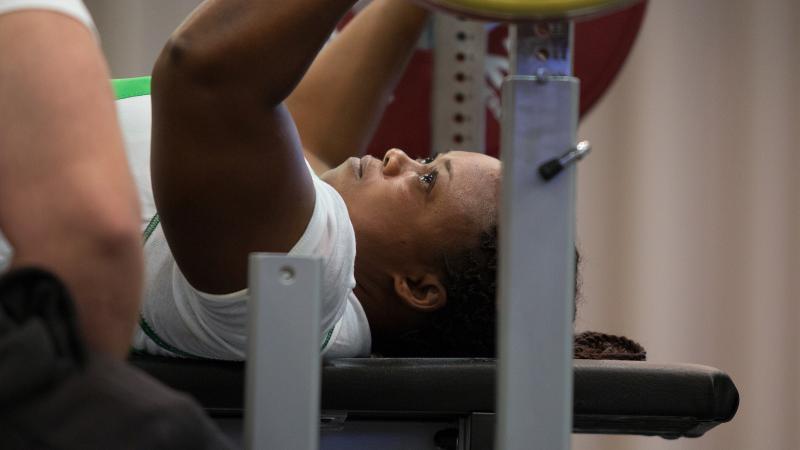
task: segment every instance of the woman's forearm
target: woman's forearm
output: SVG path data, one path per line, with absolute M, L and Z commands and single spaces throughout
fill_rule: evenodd
M 138 312 L 143 274 L 139 207 L 135 187 L 128 167 L 108 79 L 109 75 L 98 46 L 88 29 L 71 18 L 52 12 L 35 10 L 0 16 L 0 54 L 14 64 L 0 64 L 0 227 L 14 248 L 13 267 L 38 266 L 53 272 L 65 283 L 74 300 L 83 334 L 92 349 L 124 358 L 128 352 Z
M 12 267 L 39 267 L 54 273 L 62 280 L 73 298 L 78 315 L 81 333 L 93 350 L 123 358 L 128 354 L 139 307 L 142 280 L 142 244 L 137 219 L 132 226 L 119 218 L 111 218 L 103 224 L 100 217 L 78 216 L 81 211 L 77 209 L 56 217 L 48 217 L 48 227 L 32 232 L 16 233 L 12 243 L 16 246 Z M 64 188 L 64 195 L 71 194 Z M 16 235 L 23 236 L 16 240 Z
M 348 157 L 364 152 L 398 81 L 415 49 L 417 41 L 427 22 L 429 12 L 406 0 L 376 0 L 352 20 L 320 53 L 286 103 L 293 116 L 306 151 L 330 166 L 335 166 Z

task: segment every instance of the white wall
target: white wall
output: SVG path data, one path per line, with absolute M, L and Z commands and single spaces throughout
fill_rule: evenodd
M 582 125 L 580 136 L 592 140 L 595 151 L 582 165 L 579 183 L 579 235 L 586 258 L 583 284 L 588 301 L 580 313 L 579 327 L 617 332 L 637 338 L 647 347 L 651 360 L 692 362 L 716 366 L 728 372 L 740 388 L 741 404 L 737 417 L 699 440 L 664 441 L 657 438 L 576 438 L 578 449 L 776 449 L 800 449 L 800 343 L 798 295 L 800 264 L 800 150 L 800 113 L 798 87 L 800 80 L 800 34 L 796 26 L 800 18 L 800 2 L 793 0 L 752 1 L 748 0 L 651 0 L 643 31 L 625 68 L 607 96 Z
M 138 76 L 149 74 L 156 57 L 174 28 L 199 4 L 201 0 L 84 0 L 96 22 L 102 41 L 102 45 L 110 66 L 113 78 L 120 78 Z

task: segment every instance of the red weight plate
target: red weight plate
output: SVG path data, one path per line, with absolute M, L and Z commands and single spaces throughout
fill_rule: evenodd
M 643 0 L 609 14 L 576 23 L 575 36 L 574 73 L 581 81 L 580 113 L 582 117 L 596 104 L 607 90 L 625 62 L 643 22 L 647 1 Z M 418 50 L 410 63 L 407 71 L 395 91 L 394 99 L 387 109 L 379 127 L 368 149 L 368 153 L 381 157 L 388 148 L 397 147 L 416 157 L 429 155 L 431 136 L 431 94 L 433 57 L 430 50 Z M 493 112 L 487 109 L 486 146 L 487 153 L 496 156 L 499 151 L 499 124 Z M 503 43 L 507 35 L 506 27 L 497 27 L 489 34 L 489 55 L 495 57 L 507 57 Z M 499 98 L 499 86 L 489 86 L 491 94 Z M 433 149 L 438 152 L 448 149 Z

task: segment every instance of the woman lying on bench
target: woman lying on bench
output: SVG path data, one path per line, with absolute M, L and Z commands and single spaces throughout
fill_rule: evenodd
M 371 351 L 390 356 L 488 356 L 494 354 L 497 201 L 500 175 L 500 161 L 487 155 L 454 151 L 417 161 L 398 149 L 387 150 L 383 158 L 347 158 L 363 152 L 420 33 L 428 13 L 402 0 L 376 0 L 353 20 L 337 38 L 316 55 L 354 0 L 206 0 L 173 34 L 155 65 L 152 82 L 152 184 L 158 215 L 148 219 L 145 248 L 147 267 L 141 326 L 134 339 L 135 350 L 177 356 L 236 360 L 245 358 L 247 310 L 247 261 L 250 252 L 285 252 L 323 259 L 322 353 L 326 358 L 369 355 Z
M 353 0 L 210 0 L 202 4 L 172 35 L 155 65 L 152 81 L 152 186 L 160 220 L 145 244 L 147 268 L 142 327 L 135 337 L 134 348 L 150 352 L 221 359 L 245 358 L 248 253 L 260 251 L 316 256 L 323 260 L 322 319 L 323 353 L 326 357 L 365 356 L 374 351 L 390 354 L 488 355 L 494 351 L 494 271 L 500 161 L 478 153 L 450 152 L 433 159 L 413 160 L 399 149 L 388 150 L 383 158 L 345 158 L 364 149 L 428 15 L 402 0 L 377 0 L 361 13 L 314 59 L 339 20 L 352 7 Z M 303 151 L 321 174 L 312 173 Z

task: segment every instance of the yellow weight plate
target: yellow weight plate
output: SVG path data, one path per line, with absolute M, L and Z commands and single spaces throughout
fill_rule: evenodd
M 518 21 L 536 19 L 570 18 L 602 13 L 630 2 L 632 0 L 419 0 L 423 3 L 428 4 L 440 9 L 484 20 L 505 20 Z

